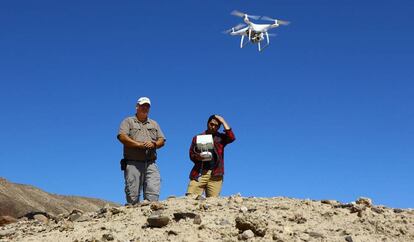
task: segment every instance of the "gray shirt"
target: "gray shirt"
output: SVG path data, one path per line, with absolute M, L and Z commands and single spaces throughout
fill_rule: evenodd
M 149 118 L 143 122 L 139 121 L 136 116 L 132 116 L 124 119 L 121 124 L 119 130 L 118 135 L 123 134 L 127 135 L 132 139 L 139 142 L 152 141 L 156 141 L 160 138 L 166 139 L 160 127 L 157 122 Z M 157 156 L 156 149 L 148 149 L 129 148 L 124 145 L 124 158 L 130 160 L 138 160 L 142 161 L 147 160 L 156 160 Z

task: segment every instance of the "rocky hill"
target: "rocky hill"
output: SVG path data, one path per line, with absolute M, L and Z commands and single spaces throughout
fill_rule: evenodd
M 75 209 L 87 212 L 96 211 L 103 207 L 107 204 L 116 205 L 116 204 L 97 199 L 74 196 L 65 196 L 48 193 L 32 186 L 12 183 L 3 178 L 0 178 L 0 216 L 7 216 L 15 218 L 19 218 L 25 216 L 30 216 L 30 214 L 43 213 L 47 215 L 54 216 L 64 213 L 68 213 Z
M 150 203 L 145 201 L 133 206 L 107 207 L 95 212 L 85 213 L 77 210 L 54 217 L 44 218 L 22 219 L 18 222 L 0 227 L 0 241 L 90 241 L 186 241 L 190 242 L 199 241 L 237 241 L 241 240 L 254 241 L 335 241 L 349 242 L 354 241 L 414 241 L 414 211 L 410 209 L 396 209 L 374 205 L 369 198 L 360 198 L 350 204 L 343 204 L 333 200 L 302 200 L 283 197 L 265 198 L 235 196 L 216 198 L 190 197 L 171 197 L 163 201 Z

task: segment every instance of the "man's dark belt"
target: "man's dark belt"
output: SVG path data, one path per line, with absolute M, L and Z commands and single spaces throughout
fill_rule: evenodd
M 123 159 L 127 162 L 130 162 L 128 161 L 133 162 L 141 162 L 152 161 L 156 161 L 154 160 L 137 160 L 127 159 Z
M 127 166 L 128 162 L 147 162 L 144 160 L 137 160 L 125 159 L 121 159 L 120 164 L 121 170 L 124 171 L 125 171 Z M 149 162 L 155 162 L 155 160 L 146 160 Z

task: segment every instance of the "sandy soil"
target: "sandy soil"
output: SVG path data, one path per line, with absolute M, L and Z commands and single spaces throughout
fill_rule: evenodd
M 373 205 L 369 198 L 361 198 L 352 203 L 342 204 L 333 200 L 316 201 L 312 200 L 302 200 L 283 197 L 265 198 L 235 196 L 215 198 L 189 197 L 172 197 L 166 200 L 154 203 L 145 202 L 133 206 L 107 207 L 92 213 L 86 213 L 76 210 L 69 214 L 62 214 L 56 217 L 42 215 L 32 219 L 23 219 L 15 223 L 0 227 L 0 241 L 151 241 L 237 241 L 241 240 L 256 241 L 395 241 L 414 241 L 414 209 L 395 209 Z

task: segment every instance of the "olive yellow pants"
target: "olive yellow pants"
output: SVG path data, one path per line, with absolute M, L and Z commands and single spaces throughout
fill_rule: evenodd
M 204 191 L 206 196 L 207 197 L 218 197 L 220 194 L 222 188 L 223 180 L 223 176 L 211 176 L 211 170 L 206 170 L 208 171 L 203 171 L 202 175 L 200 176 L 198 180 L 190 180 L 187 190 L 186 195 L 202 195 Z

